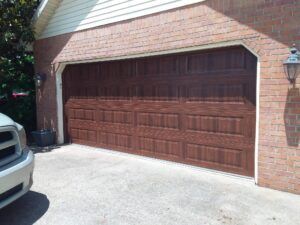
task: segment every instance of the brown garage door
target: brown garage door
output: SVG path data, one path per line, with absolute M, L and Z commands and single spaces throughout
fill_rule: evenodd
M 64 97 L 66 138 L 72 142 L 111 149 L 195 165 L 249 176 L 253 176 L 254 172 L 255 109 L 256 99 L 256 58 L 242 47 L 234 47 L 215 50 L 123 60 L 73 65 L 67 66 L 63 74 L 63 89 Z

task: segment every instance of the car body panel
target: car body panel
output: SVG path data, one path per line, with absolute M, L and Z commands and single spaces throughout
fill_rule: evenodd
M 14 142 L 15 154 L 8 156 L 5 158 L 0 159 L 0 209 L 14 201 L 19 198 L 23 195 L 28 192 L 32 185 L 33 181 L 32 177 L 33 173 L 34 165 L 34 156 L 27 146 L 24 146 L 22 143 L 26 137 L 22 137 L 21 133 L 25 131 L 22 126 L 16 123 L 11 119 L 3 114 L 0 113 L 0 132 L 11 131 L 14 135 L 13 141 L 5 141 L 0 143 L 2 147 L 0 151 L 4 149 L 8 142 Z M 21 187 L 16 192 L 10 192 L 16 187 Z

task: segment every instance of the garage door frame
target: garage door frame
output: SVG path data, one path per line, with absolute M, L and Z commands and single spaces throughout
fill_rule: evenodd
M 221 42 L 213 44 L 206 45 L 196 46 L 185 48 L 174 49 L 170 50 L 153 52 L 149 53 L 124 56 L 116 57 L 111 57 L 101 58 L 90 60 L 75 61 L 63 62 L 59 64 L 55 74 L 56 76 L 56 90 L 57 112 L 57 123 L 58 143 L 60 144 L 64 143 L 64 124 L 63 107 L 62 80 L 62 74 L 66 66 L 70 64 L 85 63 L 106 61 L 110 61 L 124 59 L 144 57 L 149 56 L 162 55 L 176 53 L 181 53 L 199 50 L 204 50 L 220 48 L 224 47 L 241 46 L 245 48 L 255 56 L 256 56 L 257 60 L 256 99 L 257 99 L 256 108 L 256 116 L 255 137 L 255 141 L 254 164 L 255 162 L 254 169 L 255 167 L 254 176 L 254 180 L 256 184 L 258 181 L 258 149 L 259 125 L 259 121 L 260 85 L 260 58 L 258 54 L 241 41 L 233 41 L 231 42 Z

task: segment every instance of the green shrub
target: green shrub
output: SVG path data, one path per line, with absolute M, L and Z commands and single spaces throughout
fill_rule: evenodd
M 36 125 L 35 89 L 33 78 L 34 72 L 33 65 L 34 61 L 32 52 L 28 51 L 28 47 L 34 40 L 34 33 L 31 26 L 32 17 L 39 1 L 35 0 L 0 0 L 0 81 L 0 112 L 6 114 L 24 126 L 29 131 L 34 130 Z M 15 98 L 12 92 L 24 92 L 28 93 L 28 96 Z

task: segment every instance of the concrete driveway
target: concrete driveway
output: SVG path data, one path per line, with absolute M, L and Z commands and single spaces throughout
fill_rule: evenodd
M 0 211 L 0 225 L 28 225 L 32 224 L 45 225 L 99 225 L 104 224 L 137 225 L 177 225 L 211 225 L 228 224 L 237 225 L 300 224 L 300 196 L 257 187 L 251 181 L 213 173 L 192 167 L 135 156 L 75 145 L 69 145 L 48 151 L 36 153 L 36 164 L 32 191 L 11 205 Z

